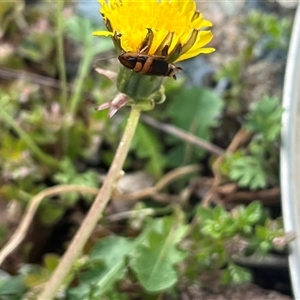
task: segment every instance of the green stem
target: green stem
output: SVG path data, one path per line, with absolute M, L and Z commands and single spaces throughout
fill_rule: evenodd
M 59 162 L 52 157 L 44 153 L 32 139 L 29 134 L 26 133 L 14 120 L 6 111 L 3 107 L 2 107 L 0 111 L 0 114 L 5 121 L 19 136 L 27 145 L 31 152 L 41 161 L 47 165 L 55 169 L 59 169 L 61 167 L 60 166 Z
M 120 142 L 113 161 L 105 180 L 89 211 L 69 246 L 65 253 L 61 259 L 59 264 L 49 281 L 46 283 L 42 292 L 39 296 L 37 300 L 50 300 L 54 298 L 59 288 L 63 284 L 71 269 L 74 262 L 80 255 L 83 248 L 95 227 L 105 208 L 110 198 L 128 153 L 132 139 L 133 138 L 140 115 L 140 110 L 134 107 L 132 107 L 123 136 Z
M 66 73 L 65 60 L 64 53 L 63 32 L 63 14 L 64 0 L 57 2 L 57 45 L 58 67 L 59 75 L 61 86 L 61 106 L 64 113 L 66 113 L 67 105 L 67 84 Z
M 84 81 L 87 76 L 93 59 L 93 55 L 91 47 L 89 45 L 85 47 L 84 56 L 80 64 L 80 66 L 78 72 L 79 76 L 76 81 L 75 85 L 75 89 L 70 105 L 70 112 L 73 117 L 76 112 L 81 98 L 83 89 Z
M 68 103 L 68 93 L 67 84 L 66 71 L 64 51 L 64 22 L 63 16 L 64 0 L 57 2 L 57 11 L 56 15 L 57 15 L 56 23 L 57 33 L 56 38 L 57 46 L 58 68 L 59 76 L 61 88 L 60 102 L 62 111 L 65 115 L 67 113 Z M 67 118 L 65 118 L 62 125 L 61 140 L 62 149 L 63 153 L 67 152 L 69 140 L 68 129 L 68 122 Z

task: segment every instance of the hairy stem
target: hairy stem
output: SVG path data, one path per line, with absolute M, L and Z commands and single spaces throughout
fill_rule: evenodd
M 80 255 L 83 248 L 95 227 L 105 208 L 110 198 L 118 177 L 119 177 L 125 160 L 127 156 L 130 146 L 140 115 L 140 111 L 133 106 L 122 138 L 120 142 L 113 161 L 102 187 L 96 197 L 93 204 L 90 209 L 84 220 L 59 263 L 50 280 L 46 283 L 42 292 L 39 296 L 37 300 L 50 300 L 54 298 L 59 288 L 64 282 L 71 269 L 74 262 Z

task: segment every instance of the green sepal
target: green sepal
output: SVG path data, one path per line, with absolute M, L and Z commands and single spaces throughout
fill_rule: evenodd
M 156 95 L 156 93 L 161 93 L 161 88 L 163 80 L 163 77 L 142 75 L 124 67 L 120 65 L 120 69 L 118 74 L 117 83 L 117 87 L 120 92 L 126 94 L 136 102 L 143 100 L 152 99 L 156 102 L 161 102 L 162 97 Z M 155 99 L 153 99 L 153 94 L 155 94 Z M 157 96 L 160 99 L 156 99 Z
M 132 102 L 128 102 L 127 105 L 133 105 L 137 108 L 142 111 L 152 110 L 155 106 L 156 104 L 160 104 L 164 102 L 166 98 L 163 85 L 162 85 L 160 89 L 148 97 L 149 98 L 140 99 L 136 101 L 132 104 Z
M 153 100 L 151 99 L 149 100 L 141 100 L 132 105 L 133 106 L 137 109 L 142 110 L 140 111 L 145 111 L 152 110 L 155 106 L 155 104 Z
M 165 94 L 165 90 L 163 85 L 161 85 L 160 89 L 151 95 L 149 98 L 151 97 L 151 98 L 154 102 L 156 104 L 160 104 L 164 102 L 166 98 Z

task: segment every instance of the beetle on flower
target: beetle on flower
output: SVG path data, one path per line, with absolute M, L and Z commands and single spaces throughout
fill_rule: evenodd
M 200 54 L 213 52 L 215 48 L 205 47 L 211 40 L 214 34 L 208 28 L 212 26 L 211 22 L 204 20 L 202 14 L 197 10 L 195 1 L 191 0 L 146 0 L 99 0 L 101 7 L 100 12 L 104 20 L 107 30 L 94 32 L 95 35 L 111 37 L 119 54 L 119 60 L 121 64 L 127 68 L 144 75 L 165 76 L 169 76 L 176 79 L 176 74 L 181 68 L 173 64 L 196 56 Z

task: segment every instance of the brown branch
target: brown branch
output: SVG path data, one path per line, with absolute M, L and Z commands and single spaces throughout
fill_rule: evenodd
M 204 140 L 190 133 L 172 125 L 160 122 L 149 116 L 145 115 L 144 114 L 141 118 L 142 121 L 151 126 L 157 129 L 170 134 L 188 143 L 192 144 L 218 156 L 222 155 L 225 151 L 223 149 Z

